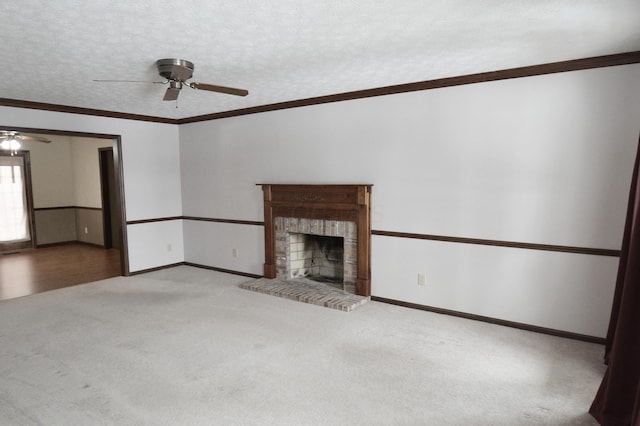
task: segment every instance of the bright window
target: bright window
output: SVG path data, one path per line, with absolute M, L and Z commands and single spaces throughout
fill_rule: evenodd
M 19 241 L 26 241 L 30 240 L 30 235 L 28 221 L 28 212 L 26 200 L 26 195 L 24 174 L 24 158 L 20 156 L 0 156 L 0 242 Z

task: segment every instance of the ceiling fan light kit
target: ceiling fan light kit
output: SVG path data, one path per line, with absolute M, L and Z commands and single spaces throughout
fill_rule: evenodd
M 13 152 L 17 151 L 21 146 L 21 144 L 15 139 L 6 139 L 0 143 L 0 148 L 7 150 L 11 150 Z
M 21 145 L 20 141 L 24 142 L 27 141 L 35 142 L 50 143 L 51 141 L 45 138 L 40 137 L 36 136 L 27 135 L 23 135 L 16 131 L 12 131 L 0 130 L 0 149 L 10 150 L 12 155 L 13 155 L 20 149 Z

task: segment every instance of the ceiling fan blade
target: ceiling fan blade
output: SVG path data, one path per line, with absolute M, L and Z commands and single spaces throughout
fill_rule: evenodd
M 122 83 L 162 83 L 167 83 L 164 81 L 148 81 L 128 80 L 120 80 L 100 79 L 95 79 L 91 81 L 97 82 L 101 82 Z
M 194 89 L 210 91 L 228 94 L 239 96 L 247 96 L 249 92 L 247 90 L 228 87 L 202 83 L 198 83 L 194 82 L 189 85 Z
M 16 138 L 22 141 L 27 141 L 37 142 L 50 143 L 51 141 L 45 138 L 36 136 L 26 135 L 16 135 Z
M 29 135 L 23 135 L 17 132 L 13 131 L 0 131 L 0 141 L 13 140 L 17 140 L 29 142 L 37 142 L 50 143 L 50 140 L 42 137 Z
M 167 88 L 167 89 L 163 98 L 164 101 L 172 101 L 177 99 L 180 92 L 180 89 L 171 87 Z

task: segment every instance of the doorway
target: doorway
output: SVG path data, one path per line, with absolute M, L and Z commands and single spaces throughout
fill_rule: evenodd
M 30 160 L 29 151 L 19 151 L 15 152 L 0 152 L 0 204 L 3 208 L 0 208 L 0 252 L 5 253 L 34 247 L 35 234 L 31 180 Z

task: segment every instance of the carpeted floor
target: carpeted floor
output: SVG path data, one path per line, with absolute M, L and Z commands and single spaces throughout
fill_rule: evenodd
M 573 425 L 596 424 L 586 413 L 603 373 L 602 346 L 374 302 L 370 302 L 349 313 L 243 290 L 238 285 L 250 279 L 183 266 L 133 277 L 121 277 L 0 302 L 0 425 L 173 425 L 252 424 L 297 425 L 304 424 L 545 425 Z

